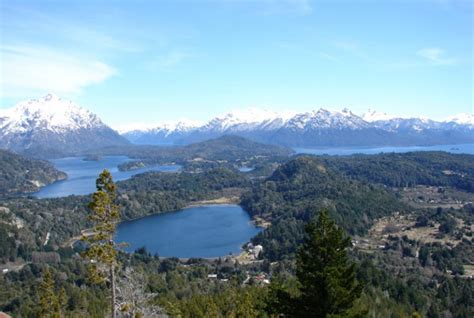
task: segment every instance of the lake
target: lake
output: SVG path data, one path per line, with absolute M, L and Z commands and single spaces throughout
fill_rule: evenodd
M 400 153 L 418 151 L 443 151 L 458 154 L 474 154 L 474 144 L 460 144 L 456 145 L 447 145 L 425 146 L 396 147 L 341 147 L 319 148 L 293 148 L 295 152 L 299 154 L 328 155 L 337 155 L 346 156 L 356 154 L 368 154 L 391 153 L 393 152 Z
M 124 249 L 130 253 L 143 246 L 151 253 L 164 257 L 171 257 L 188 258 L 195 257 L 210 258 L 229 255 L 231 253 L 235 255 L 241 253 L 241 246 L 262 230 L 253 225 L 247 212 L 237 205 L 209 205 L 187 208 L 176 212 L 154 215 L 130 221 L 121 222 L 117 227 L 116 242 L 126 242 L 130 245 Z
M 74 157 L 55 159 L 49 161 L 59 170 L 67 173 L 68 179 L 56 182 L 44 187 L 39 192 L 32 194 L 38 198 L 48 198 L 61 197 L 71 195 L 82 195 L 89 194 L 95 191 L 95 181 L 102 170 L 107 169 L 111 172 L 115 181 L 126 180 L 134 175 L 150 171 L 175 172 L 182 167 L 178 165 L 158 166 L 146 167 L 129 171 L 119 171 L 118 165 L 132 160 L 125 156 L 105 156 L 96 161 L 84 160 L 84 157 Z

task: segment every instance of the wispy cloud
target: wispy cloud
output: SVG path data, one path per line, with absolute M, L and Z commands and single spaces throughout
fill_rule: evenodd
M 23 96 L 27 93 L 42 93 L 46 91 L 51 91 L 59 93 L 78 93 L 85 87 L 103 82 L 115 74 L 116 70 L 112 67 L 98 60 L 89 60 L 76 56 L 62 52 L 57 51 L 47 47 L 36 47 L 16 45 L 4 45 L 0 47 L 1 63 L 0 90 L 0 97 L 10 97 Z
M 417 51 L 417 55 L 422 58 L 426 60 L 430 63 L 434 65 L 453 65 L 457 63 L 456 59 L 449 57 L 446 56 L 445 51 L 439 48 L 424 48 Z

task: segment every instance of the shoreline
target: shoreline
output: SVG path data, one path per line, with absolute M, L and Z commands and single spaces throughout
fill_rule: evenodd
M 197 201 L 189 204 L 184 207 L 174 211 L 170 211 L 159 213 L 155 213 L 138 217 L 132 219 L 122 220 L 118 223 L 132 221 L 147 217 L 170 213 L 175 213 L 187 209 L 212 205 L 236 205 L 240 206 L 240 197 L 236 196 L 230 197 L 222 197 L 214 199 Z M 165 259 L 176 258 L 183 262 L 186 262 L 190 259 L 201 259 L 209 261 L 214 261 L 219 259 L 230 258 L 235 260 L 242 259 L 247 251 L 242 248 L 242 246 L 250 242 L 250 240 L 242 244 L 239 254 L 226 255 L 213 257 L 193 257 L 183 258 L 171 256 L 169 257 L 164 257 L 160 256 L 159 259 Z M 62 248 L 67 246 L 72 247 L 76 242 L 81 241 L 82 236 L 88 236 L 94 234 L 90 229 L 81 230 L 81 234 L 76 236 L 72 237 L 62 244 Z M 271 224 L 270 222 L 258 217 L 253 218 L 249 215 L 251 219 L 250 223 L 257 227 L 264 229 L 268 228 Z M 125 252 L 129 254 L 134 252 Z
M 183 208 L 181 209 L 187 209 L 196 207 L 200 207 L 210 205 L 228 205 L 232 204 L 239 205 L 240 199 L 239 197 L 221 197 L 214 199 L 197 201 L 189 204 L 187 205 Z M 169 211 L 172 212 L 177 212 L 175 211 Z

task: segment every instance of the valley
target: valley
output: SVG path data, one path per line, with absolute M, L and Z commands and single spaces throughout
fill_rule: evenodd
M 434 279 L 443 284 L 450 284 L 461 290 L 471 288 L 470 267 L 474 263 L 472 245 L 474 161 L 472 155 L 437 152 L 341 156 L 321 156 L 295 155 L 284 149 L 263 146 L 238 137 L 227 137 L 187 147 L 143 154 L 142 161 L 151 167 L 161 163 L 179 163 L 182 169 L 174 173 L 132 170 L 133 177 L 118 182 L 117 202 L 121 209 L 121 222 L 117 234 L 117 241 L 128 241 L 131 245 L 119 254 L 128 270 L 141 271 L 143 275 L 140 282 L 155 292 L 152 303 L 163 312 L 192 300 L 202 294 L 211 297 L 234 292 L 236 297 L 251 292 L 258 300 L 267 290 L 266 284 L 280 277 L 293 277 L 295 255 L 304 237 L 304 224 L 322 209 L 327 209 L 336 222 L 351 235 L 354 246 L 350 251 L 351 257 L 359 263 L 358 274 L 367 283 L 363 296 L 378 298 L 385 294 L 383 309 L 376 305 L 367 305 L 371 313 L 378 315 L 390 308 L 409 313 L 413 311 L 446 310 L 458 313 L 469 309 L 456 300 L 461 294 L 438 295 L 429 282 Z M 10 292 L 0 294 L 0 304 L 3 309 L 15 313 L 26 313 L 35 309 L 26 305 L 15 305 L 15 299 L 27 305 L 28 294 L 18 293 L 20 287 L 33 290 L 35 285 L 24 273 L 47 264 L 56 274 L 67 273 L 68 278 L 60 283 L 70 290 L 70 299 L 77 297 L 96 297 L 96 301 L 103 301 L 102 290 L 81 290 L 78 280 L 84 274 L 71 272 L 80 265 L 81 244 L 72 244 L 92 226 L 87 218 L 89 195 L 39 199 L 30 197 L 5 198 L 0 203 L 2 210 L 0 228 L 3 255 L 1 268 L 8 268 L 9 272 L 1 276 L 0 284 L 8 284 Z M 234 221 L 228 220 L 217 211 L 206 216 L 200 209 L 219 209 L 224 204 L 239 204 L 228 206 L 241 212 L 228 214 Z M 96 162 L 73 159 L 81 167 L 106 163 L 108 156 L 102 153 Z M 69 306 L 71 313 L 95 312 L 92 306 L 80 305 Z M 257 258 L 242 245 L 250 241 L 255 246 L 263 247 Z M 235 232 L 246 236 L 226 245 Z M 414 291 L 416 281 L 418 298 L 400 296 Z M 242 165 L 256 168 L 247 172 L 240 172 Z M 221 252 L 211 253 L 213 245 L 222 247 Z M 249 230 L 230 230 L 239 224 Z M 192 247 L 206 239 L 207 243 L 200 248 Z M 230 281 L 237 281 L 238 289 L 234 290 Z M 245 306 L 259 306 L 253 300 Z M 116 168 L 122 161 L 114 161 Z

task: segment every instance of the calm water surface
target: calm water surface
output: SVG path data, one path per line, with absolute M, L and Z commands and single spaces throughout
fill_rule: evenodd
M 367 154 L 392 153 L 392 152 L 399 153 L 418 151 L 442 151 L 459 154 L 474 154 L 474 144 L 459 144 L 457 145 L 448 145 L 426 146 L 397 147 L 377 147 L 373 148 L 361 147 L 347 147 L 325 148 L 293 148 L 296 153 L 304 153 L 318 155 L 338 155 Z
M 131 221 L 122 222 L 117 229 L 116 242 L 128 242 L 127 251 L 131 252 L 144 245 L 151 254 L 157 253 L 161 256 L 185 258 L 196 257 L 209 258 L 229 255 L 229 253 L 238 254 L 241 250 L 242 245 L 262 230 L 250 223 L 250 218 L 247 212 L 237 205 L 209 205 L 184 209 L 176 212 L 154 215 Z
M 181 168 L 179 165 L 147 167 L 130 171 L 119 171 L 117 166 L 132 159 L 125 156 L 106 156 L 97 161 L 88 161 L 81 157 L 73 157 L 50 160 L 57 169 L 68 174 L 68 179 L 56 182 L 43 188 L 38 192 L 33 195 L 39 198 L 44 198 L 61 197 L 71 195 L 80 195 L 89 194 L 95 191 L 95 181 L 99 174 L 104 169 L 108 169 L 114 177 L 114 181 L 118 181 L 127 179 L 134 175 L 150 171 L 176 172 Z

